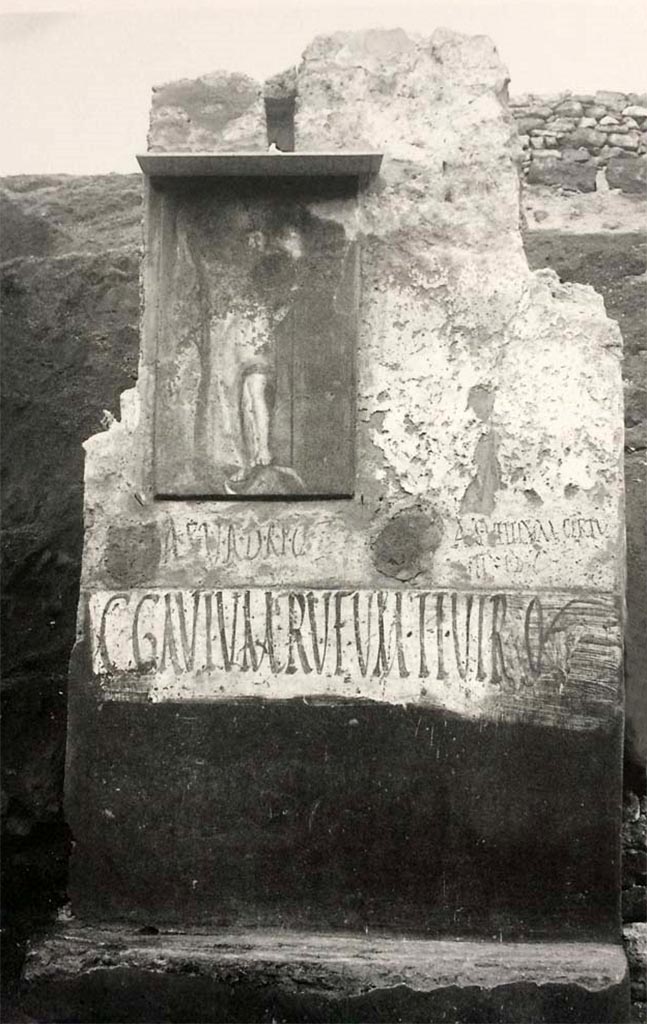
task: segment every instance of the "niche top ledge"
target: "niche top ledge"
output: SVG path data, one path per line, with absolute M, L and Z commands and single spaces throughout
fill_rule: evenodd
M 137 160 L 144 174 L 151 177 L 290 177 L 371 176 L 378 173 L 384 154 L 377 152 L 334 151 L 330 152 L 267 152 L 247 153 L 226 152 L 174 153 L 155 153 L 137 154 Z

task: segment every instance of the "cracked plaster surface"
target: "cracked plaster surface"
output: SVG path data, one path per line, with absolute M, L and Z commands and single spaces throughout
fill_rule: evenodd
M 297 514 L 312 527 L 310 545 L 299 567 L 264 564 L 255 575 L 260 585 L 280 579 L 314 585 L 335 581 L 378 585 L 383 578 L 371 560 L 371 542 L 394 514 L 424 503 L 445 523 L 442 542 L 423 564 L 415 585 L 565 586 L 619 588 L 622 572 L 622 437 L 621 338 L 618 326 L 607 318 L 601 298 L 586 286 L 560 284 L 553 271 L 529 271 L 520 237 L 519 142 L 506 102 L 507 72 L 490 40 L 439 30 L 427 39 L 396 32 L 340 33 L 314 40 L 286 88 L 296 90 L 296 146 L 303 150 L 373 149 L 385 152 L 381 173 L 352 199 L 312 203 L 311 213 L 335 220 L 362 245 L 362 276 L 357 357 L 357 480 L 354 500 L 323 503 L 320 509 L 275 502 L 252 511 L 221 501 L 155 503 L 151 493 L 150 466 L 154 342 L 144 320 L 140 376 L 135 393 L 126 397 L 126 417 L 87 443 L 85 584 L 102 579 L 102 547 L 108 521 L 116 515 L 137 524 L 174 518 L 181 525 L 197 515 L 226 516 L 238 521 L 293 520 Z M 149 144 L 156 151 L 180 148 L 168 125 L 189 124 L 186 148 L 265 148 L 261 86 L 234 76 L 214 75 L 198 80 L 199 91 L 190 100 L 192 83 L 161 87 L 155 95 Z M 532 566 L 525 550 L 514 550 L 517 562 L 499 558 L 500 523 L 528 520 L 551 524 L 553 543 L 534 546 Z M 598 522 L 598 534 L 573 545 L 566 523 L 572 519 Z M 479 414 L 469 399 L 477 388 L 493 396 L 486 415 Z M 484 540 L 490 558 L 475 572 L 473 556 Z M 209 87 L 224 97 L 215 120 L 208 101 Z M 146 302 L 154 294 L 151 270 L 145 278 Z M 480 535 L 481 544 L 455 540 Z M 196 583 L 206 577 L 196 562 Z M 224 580 L 236 582 L 236 573 L 225 571 Z M 163 582 L 162 568 L 151 577 Z

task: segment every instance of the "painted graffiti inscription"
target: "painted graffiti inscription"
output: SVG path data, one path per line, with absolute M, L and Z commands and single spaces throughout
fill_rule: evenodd
M 532 516 L 497 520 L 482 516 L 463 517 L 455 524 L 450 546 L 459 557 L 467 572 L 468 578 L 479 584 L 486 584 L 496 577 L 513 578 L 522 577 L 531 578 L 539 573 L 544 575 L 561 562 L 564 556 L 576 554 L 590 558 L 603 551 L 610 539 L 610 522 L 604 518 L 576 513 L 567 516 L 557 515 Z
M 454 544 L 504 546 L 519 545 L 547 545 L 565 540 L 572 541 L 590 540 L 597 541 L 607 538 L 609 530 L 608 524 L 600 521 L 597 517 L 587 517 L 575 515 L 565 517 L 560 520 L 532 518 L 503 520 L 490 522 L 483 517 L 474 519 L 468 523 L 463 522 L 457 524 L 454 540 Z
M 396 702 L 432 700 L 463 709 L 503 695 L 521 696 L 548 689 L 559 695 L 565 689 L 600 686 L 607 699 L 616 691 L 620 646 L 618 625 L 611 598 L 536 594 L 395 590 L 239 590 L 160 590 L 93 593 L 89 598 L 95 675 L 110 679 L 109 690 L 117 697 L 121 679 L 127 694 L 129 676 L 154 699 L 214 699 L 223 695 L 274 697 L 333 694 L 349 698 L 359 696 Z
M 308 523 L 301 521 L 295 523 L 270 520 L 261 523 L 234 521 L 224 518 L 175 520 L 170 518 L 161 527 L 162 542 L 161 551 L 162 564 L 169 566 L 180 564 L 186 557 L 200 557 L 207 565 L 231 565 L 243 562 L 259 562 L 278 559 L 295 561 L 303 557 L 310 549 L 310 528 Z

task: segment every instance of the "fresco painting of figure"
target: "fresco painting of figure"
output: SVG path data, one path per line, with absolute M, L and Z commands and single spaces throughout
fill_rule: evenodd
M 206 195 L 201 202 L 182 203 L 182 198 L 171 197 L 165 238 L 155 402 L 155 481 L 158 495 L 249 497 L 340 495 L 353 493 L 353 372 L 356 320 L 356 251 L 338 225 L 320 221 L 309 213 L 306 204 L 289 199 L 281 203 L 262 196 L 242 197 L 225 191 L 225 195 Z

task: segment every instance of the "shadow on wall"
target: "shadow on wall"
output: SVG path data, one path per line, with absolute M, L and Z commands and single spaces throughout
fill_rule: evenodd
M 83 439 L 100 430 L 103 410 L 118 408 L 118 395 L 136 379 L 138 335 L 138 252 L 141 191 L 138 179 L 118 179 L 12 178 L 0 193 L 2 220 L 2 442 L 2 731 L 3 933 L 6 940 L 3 979 L 9 986 L 19 964 L 22 939 L 32 927 L 64 900 L 69 839 L 63 820 L 62 793 L 65 740 L 67 664 L 74 639 L 82 542 Z

